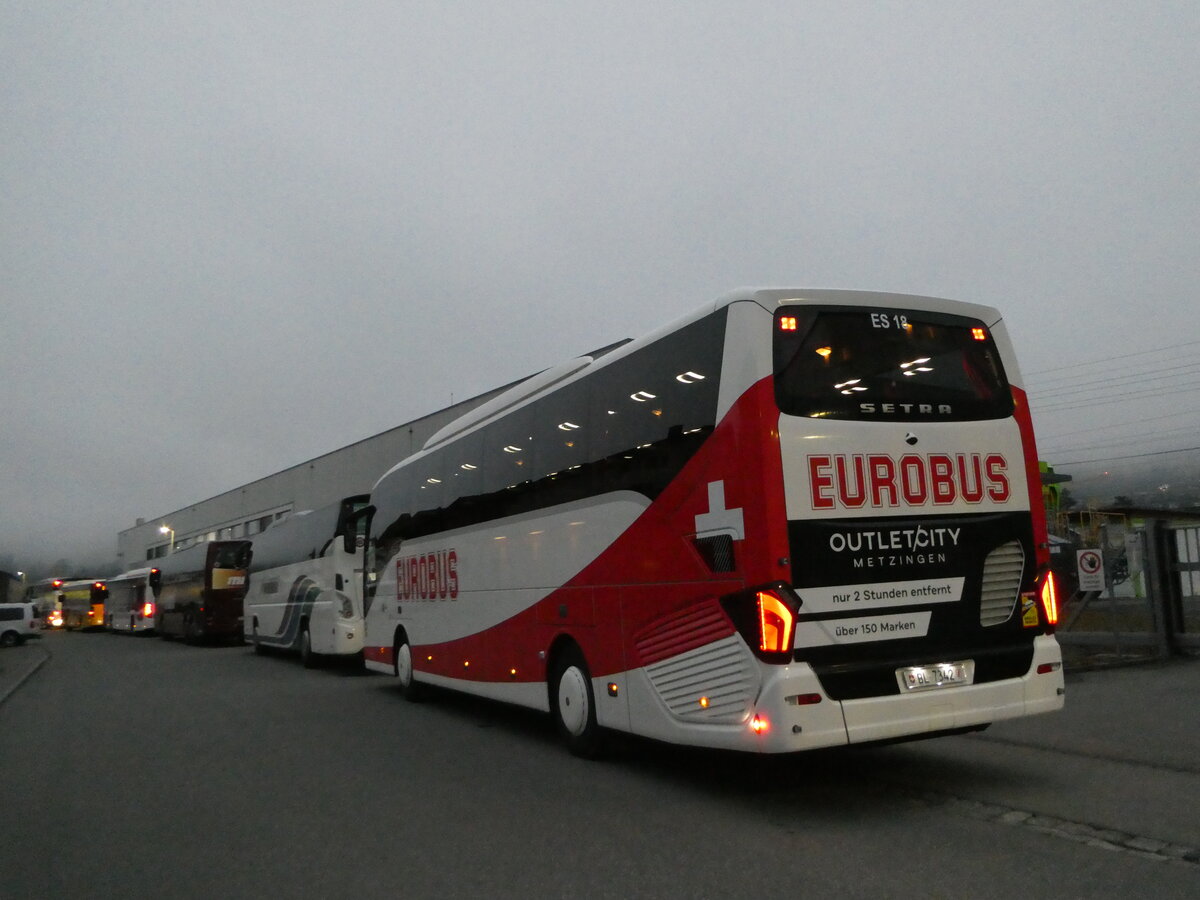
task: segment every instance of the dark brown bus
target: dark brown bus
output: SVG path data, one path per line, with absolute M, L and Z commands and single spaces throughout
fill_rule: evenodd
M 155 630 L 159 635 L 168 638 L 180 637 L 190 644 L 205 641 L 241 640 L 243 627 L 243 606 L 251 548 L 250 542 L 240 540 L 203 543 L 166 557 L 157 569 L 151 571 L 150 582 L 156 599 Z

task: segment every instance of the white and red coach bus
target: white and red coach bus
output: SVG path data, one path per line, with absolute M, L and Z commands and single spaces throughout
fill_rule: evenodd
M 758 290 L 733 294 L 643 339 L 544 372 L 457 420 L 382 477 L 373 490 L 373 590 L 366 619 L 366 664 L 396 675 L 406 694 L 434 684 L 551 712 L 571 749 L 586 756 L 597 749 L 604 728 L 682 744 L 775 752 L 977 729 L 993 721 L 1058 709 L 1063 703 L 1062 657 L 1052 632 L 1057 614 L 1029 408 L 1001 316 L 990 308 L 928 297 L 824 290 Z

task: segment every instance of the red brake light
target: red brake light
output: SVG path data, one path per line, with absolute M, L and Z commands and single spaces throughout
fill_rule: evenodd
M 798 324 L 797 316 L 784 316 L 779 319 L 780 330 L 782 331 L 793 332 L 797 330 Z
M 151 602 L 147 602 L 143 605 L 142 612 L 143 618 L 152 618 L 155 614 L 154 604 Z
M 973 340 L 980 341 L 987 341 L 987 331 L 983 328 L 975 327 L 971 329 Z
M 794 623 L 794 615 L 788 606 L 775 594 L 767 591 L 759 591 L 757 595 L 760 631 L 760 649 L 767 652 L 790 652 L 792 643 L 792 635 Z
M 1059 617 L 1057 589 L 1053 572 L 1047 571 L 1041 589 L 1041 600 L 1047 623 L 1051 625 L 1056 625 Z

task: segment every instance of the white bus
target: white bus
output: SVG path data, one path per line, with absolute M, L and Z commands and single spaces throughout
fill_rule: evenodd
M 159 570 L 146 567 L 128 571 L 108 580 L 106 584 L 108 590 L 105 608 L 105 624 L 109 631 L 134 633 L 154 631 L 156 608 L 150 584 L 153 577 Z
M 717 301 L 645 338 L 544 372 L 447 426 L 375 484 L 365 658 L 370 669 L 394 674 L 406 694 L 434 684 L 550 712 L 572 751 L 589 756 L 609 728 L 680 744 L 774 752 L 973 730 L 997 720 L 1059 709 L 1063 702 L 1061 654 L 1053 633 L 1057 613 L 1029 407 L 1005 326 L 995 309 L 929 297 L 825 290 L 746 290 Z
M 33 603 L 42 622 L 44 627 L 62 627 L 61 598 L 61 591 L 64 580 L 57 578 L 44 578 L 27 586 L 24 595 L 25 602 Z
M 313 667 L 321 656 L 346 657 L 361 655 L 363 645 L 362 592 L 364 543 L 373 507 L 369 506 L 367 495 L 355 495 L 318 510 L 294 513 L 252 538 L 252 554 L 243 618 L 246 639 L 259 651 L 274 647 L 298 652 L 306 667 Z

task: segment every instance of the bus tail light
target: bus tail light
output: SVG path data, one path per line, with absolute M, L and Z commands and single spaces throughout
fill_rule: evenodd
M 722 607 L 739 634 L 754 653 L 766 662 L 783 663 L 791 660 L 796 627 L 796 615 L 802 601 L 785 582 L 775 582 L 725 596 L 719 599 Z
M 1047 570 L 1044 574 L 1040 590 L 1040 597 L 1046 621 L 1051 626 L 1057 625 L 1059 618 L 1059 608 L 1056 582 L 1052 571 Z
M 779 596 L 772 591 L 758 591 L 757 596 L 757 604 L 759 624 L 759 646 L 762 651 L 772 653 L 785 653 L 790 651 L 795 618 L 793 613 Z
M 155 608 L 153 602 L 145 602 L 142 608 L 142 614 L 143 618 L 152 618 L 155 614 Z

